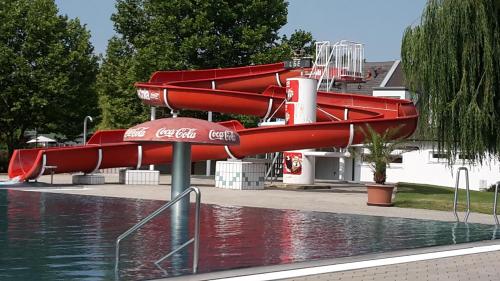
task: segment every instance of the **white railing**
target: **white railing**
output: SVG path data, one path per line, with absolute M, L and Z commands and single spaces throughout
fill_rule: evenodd
M 343 40 L 332 45 L 329 41 L 316 42 L 316 59 L 309 77 L 318 79 L 318 89 L 322 86 L 326 87 L 326 91 L 330 91 L 335 84 L 336 81 L 349 82 L 360 82 L 363 78 L 363 72 L 364 50 L 363 44 L 344 40 Z

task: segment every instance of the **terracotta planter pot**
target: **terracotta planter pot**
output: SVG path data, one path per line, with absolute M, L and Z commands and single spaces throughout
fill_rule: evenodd
M 368 199 L 367 205 L 374 206 L 383 206 L 388 207 L 393 206 L 392 199 L 392 195 L 394 187 L 394 185 L 390 185 L 386 184 L 386 185 L 377 184 L 373 183 L 374 184 L 368 184 L 366 185 L 367 189 Z

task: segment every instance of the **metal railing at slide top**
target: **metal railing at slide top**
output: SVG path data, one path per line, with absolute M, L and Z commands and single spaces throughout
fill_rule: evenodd
M 335 81 L 347 77 L 358 79 L 363 79 L 364 48 L 363 44 L 346 40 L 342 40 L 333 44 L 328 41 L 315 42 L 316 50 L 316 58 L 312 69 L 309 75 L 309 77 L 318 79 L 318 91 L 320 88 L 324 83 L 326 87 L 325 91 L 330 91 L 335 85 Z

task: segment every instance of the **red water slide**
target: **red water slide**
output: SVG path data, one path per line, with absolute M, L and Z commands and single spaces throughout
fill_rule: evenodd
M 222 122 L 223 124 L 236 130 L 240 135 L 240 145 L 228 147 L 197 145 L 192 146 L 192 156 L 194 161 L 213 159 L 237 158 L 271 152 L 311 148 L 334 147 L 342 147 L 363 142 L 364 136 L 359 128 L 368 124 L 381 133 L 388 128 L 400 127 L 397 137 L 407 137 L 413 133 L 417 124 L 418 114 L 412 102 L 407 100 L 380 98 L 354 94 L 318 92 L 317 122 L 310 124 L 272 126 L 247 129 L 237 121 Z M 154 73 L 149 82 L 137 83 L 138 95 L 146 104 L 167 107 L 174 111 L 184 109 L 253 115 L 266 119 L 270 117 L 284 118 L 285 114 L 284 104 L 286 79 L 301 76 L 301 69 L 286 69 L 283 63 L 233 68 L 187 71 L 162 71 Z M 17 178 L 22 181 L 35 179 L 51 170 L 56 173 L 79 172 L 91 173 L 99 169 L 118 167 L 139 167 L 143 165 L 169 163 L 172 157 L 171 146 L 163 144 L 143 144 L 123 142 L 124 130 L 97 131 L 84 146 L 77 146 L 58 148 L 17 149 L 10 160 L 8 173 L 10 178 Z

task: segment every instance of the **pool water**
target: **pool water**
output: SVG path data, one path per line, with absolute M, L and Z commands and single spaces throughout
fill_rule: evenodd
M 382 217 L 244 207 L 231 207 L 202 204 L 199 273 L 247 267 L 289 263 L 439 245 L 445 245 L 491 239 L 500 233 L 493 226 L 477 224 L 459 224 L 444 222 Z M 161 205 L 161 201 L 144 200 L 0 190 L 0 280 L 114 280 L 114 244 L 116 237 Z M 172 240 L 179 240 L 171 230 L 169 212 L 167 212 L 121 243 L 120 280 L 140 280 L 190 274 L 192 258 L 192 249 L 162 263 L 162 269 L 152 263 L 170 251 Z M 191 234 L 194 228 L 191 222 L 188 229 Z M 179 235 L 187 239 L 187 232 Z

